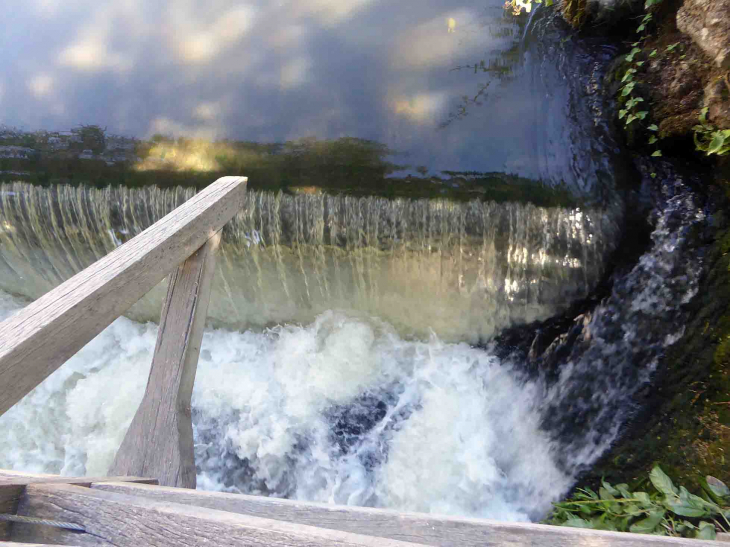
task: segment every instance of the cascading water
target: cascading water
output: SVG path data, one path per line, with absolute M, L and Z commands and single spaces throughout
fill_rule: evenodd
M 543 208 L 528 204 L 344 197 L 250 191 L 244 208 L 225 230 L 209 317 L 213 325 L 231 328 L 263 327 L 288 322 L 308 323 L 326 310 L 341 309 L 378 316 L 394 325 L 403 335 L 427 336 L 433 330 L 446 340 L 484 341 L 504 326 L 544 319 L 563 309 L 572 299 L 584 297 L 597 282 L 617 238 L 621 209 Z M 194 190 L 172 190 L 112 188 L 100 190 L 62 185 L 46 188 L 19 183 L 0 186 L 0 213 L 4 224 L 0 234 L 0 289 L 35 299 L 152 224 L 192 195 Z M 160 286 L 132 309 L 130 316 L 141 321 L 158 319 L 164 288 Z
M 193 414 L 199 487 L 340 503 L 519 520 L 540 518 L 580 472 L 613 441 L 630 408 L 631 395 L 649 378 L 664 347 L 681 334 L 681 305 L 696 289 L 698 271 L 693 253 L 683 251 L 687 230 L 702 217 L 691 196 L 679 191 L 658 208 L 651 247 L 632 271 L 616 282 L 612 296 L 576 324 L 580 333 L 558 339 L 543 357 L 547 361 L 561 343 L 568 350 L 556 375 L 529 376 L 519 355 L 500 359 L 491 348 L 481 349 L 437 337 L 406 340 L 392 324 L 356 308 L 322 311 L 311 321 L 236 332 L 220 329 L 206 332 L 193 398 Z M 104 474 L 143 394 L 157 328 L 121 318 L 0 420 L 5 436 L 0 442 L 0 466 L 72 474 Z M 284 197 L 255 195 L 228 234 L 222 262 L 230 266 L 236 245 L 253 248 L 249 271 L 262 263 L 266 250 L 263 242 L 279 234 L 272 267 L 301 268 L 303 263 L 295 242 L 309 232 L 267 227 L 260 219 L 286 220 L 296 226 L 318 226 L 326 215 L 297 224 L 279 210 L 269 217 L 261 213 Z M 58 200 L 55 214 L 64 219 L 77 218 L 75 224 L 56 222 L 70 256 L 69 249 L 114 248 L 117 233 L 138 231 L 139 224 L 109 223 L 127 215 L 101 215 L 86 226 L 61 197 L 65 191 L 84 197 L 88 191 L 57 188 L 48 193 Z M 36 246 L 19 251 L 19 242 L 32 240 L 33 228 L 17 229 L 6 221 L 3 238 L 12 238 L 15 263 L 4 254 L 5 265 L 17 270 L 21 256 L 53 262 L 40 233 L 35 233 Z M 16 185 L 2 197 L 6 220 L 10 195 L 28 218 L 46 191 L 36 191 L 34 200 L 22 201 L 24 188 Z M 310 266 L 299 274 L 310 279 L 309 291 L 322 290 L 322 271 Z M 335 246 L 343 263 L 358 263 L 357 249 Z M 4 295 L 0 307 L 6 316 L 23 303 Z M 514 251 L 501 254 L 491 251 L 491 271 L 501 273 L 497 256 L 508 262 Z M 504 207 L 507 218 L 531 219 L 528 206 L 515 215 L 516 206 Z M 562 212 L 534 211 L 540 218 L 577 219 Z M 452 204 L 451 210 L 485 210 L 489 204 Z M 419 213 L 448 209 L 444 204 L 415 204 Z M 248 291 L 262 291 L 256 276 L 248 274 Z M 310 198 L 287 198 L 289 208 L 311 203 Z M 369 243 L 366 230 L 358 229 L 360 246 Z M 328 249 L 323 243 L 309 251 L 313 256 Z M 567 277 L 569 284 L 588 275 L 580 268 L 580 275 Z M 569 272 L 576 264 L 564 259 L 560 265 Z M 227 294 L 242 288 L 228 280 Z M 389 233 L 384 239 L 391 247 L 398 238 Z M 383 218 L 383 204 L 377 201 L 377 218 Z M 549 248 L 572 248 L 564 240 Z M 290 252 L 293 265 L 277 257 Z M 563 238 L 578 233 L 562 229 Z M 450 234 L 438 232 L 440 243 Z M 411 243 L 420 252 L 421 240 Z

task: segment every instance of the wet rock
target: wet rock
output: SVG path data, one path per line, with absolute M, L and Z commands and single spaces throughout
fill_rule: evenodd
M 585 23 L 590 22 L 608 28 L 642 11 L 644 0 L 561 0 L 560 5 L 560 11 L 566 21 L 576 28 L 582 27 Z
M 725 129 L 730 127 L 730 83 L 727 76 L 716 78 L 712 80 L 705 86 L 704 91 L 703 106 L 708 108 L 708 119 L 720 128 Z
M 680 31 L 690 36 L 719 67 L 725 70 L 730 70 L 730 0 L 685 0 L 684 4 L 677 14 L 677 26 Z

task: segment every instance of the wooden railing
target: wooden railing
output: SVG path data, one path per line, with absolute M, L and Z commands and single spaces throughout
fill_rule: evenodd
M 195 488 L 195 474 L 190 404 L 214 268 L 215 254 L 222 228 L 243 206 L 247 178 L 224 176 L 140 234 L 0 324 L 0 416 L 8 410 L 161 281 L 170 273 L 167 296 L 163 306 L 154 357 L 145 395 L 111 468 L 110 474 L 155 476 L 164 485 Z
M 308 503 L 260 497 L 172 488 L 168 486 L 195 487 L 195 473 L 190 405 L 220 231 L 242 206 L 247 179 L 225 176 L 136 237 L 0 324 L 0 415 L 9 409 L 170 273 L 167 297 L 163 306 L 158 337 L 145 395 L 112 465 L 108 478 L 71 478 L 0 470 L 0 542 L 11 541 L 15 545 L 42 544 L 189 547 L 209 545 L 321 547 L 414 547 L 418 545 L 468 547 L 495 545 L 555 547 L 713 545 L 703 541 L 451 517 Z

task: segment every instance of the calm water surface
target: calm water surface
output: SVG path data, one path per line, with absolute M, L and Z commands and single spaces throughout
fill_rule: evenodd
M 142 0 L 94 1 L 32 0 L 5 6 L 5 25 L 0 41 L 0 122 L 28 130 L 65 130 L 81 124 L 98 124 L 112 133 L 146 138 L 156 133 L 212 139 L 228 138 L 261 142 L 281 142 L 303 138 L 334 139 L 347 136 L 380 141 L 396 152 L 395 162 L 410 168 L 396 175 L 450 171 L 499 171 L 566 184 L 577 190 L 594 190 L 595 182 L 612 169 L 605 164 L 612 149 L 596 131 L 604 116 L 591 77 L 593 52 L 589 55 L 569 38 L 565 29 L 540 10 L 515 18 L 503 9 L 503 0 L 402 0 L 395 2 L 373 0 L 217 1 Z

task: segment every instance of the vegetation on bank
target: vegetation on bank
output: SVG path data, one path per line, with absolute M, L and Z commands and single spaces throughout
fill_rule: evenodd
M 631 487 L 625 483 L 613 486 L 604 479 L 597 493 L 589 487 L 578 489 L 572 498 L 555 504 L 553 513 L 546 521 L 551 524 L 611 531 L 616 531 L 713 540 L 718 532 L 730 533 L 730 489 L 723 482 L 712 476 L 707 476 L 701 480 L 700 496 L 691 493 L 683 486 L 677 488 L 659 466 L 654 466 L 647 480 L 643 479 Z

